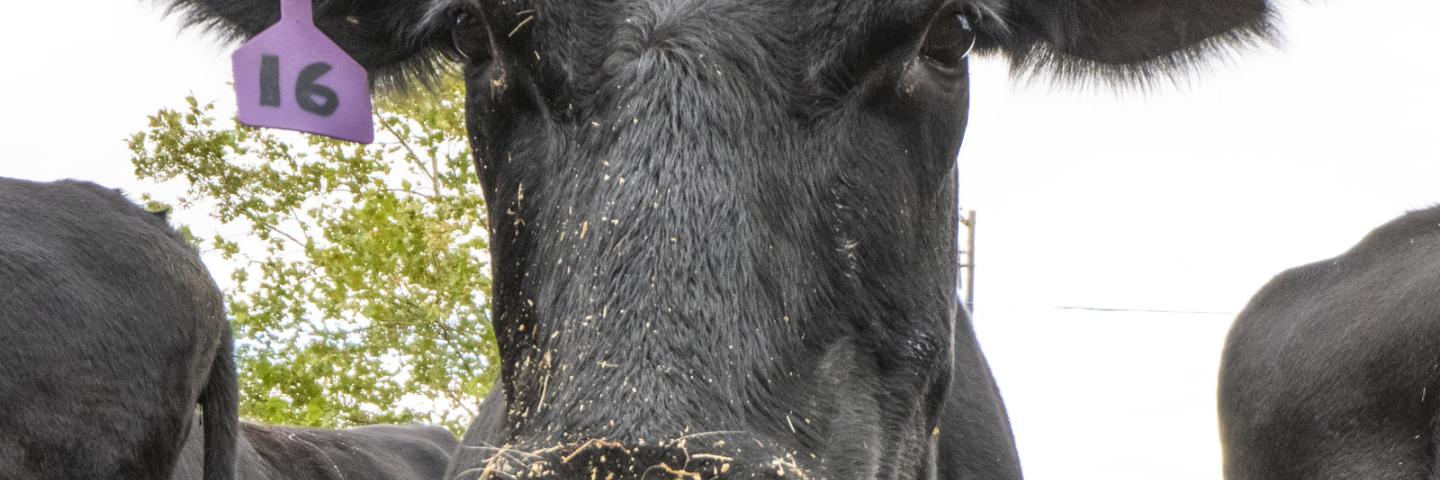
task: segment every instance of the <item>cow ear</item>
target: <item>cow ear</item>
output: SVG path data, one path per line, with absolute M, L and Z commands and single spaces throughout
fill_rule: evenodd
M 451 25 L 448 13 L 459 0 L 314 0 L 314 19 L 317 26 L 370 72 L 372 82 L 381 88 L 407 84 L 414 80 L 426 81 L 446 68 L 445 57 L 454 55 L 449 32 Z M 280 0 L 162 0 L 172 12 L 181 14 L 189 25 L 203 28 L 237 39 L 248 39 L 275 24 L 280 17 Z
M 1097 78 L 1124 83 L 1142 83 L 1187 72 L 1211 57 L 1226 55 L 1234 50 L 1273 39 L 1272 6 L 1265 0 L 1011 0 L 995 9 L 978 8 L 980 36 L 977 47 L 982 51 L 998 52 L 1012 59 L 1012 72 L 1020 76 L 1047 74 L 1080 81 Z

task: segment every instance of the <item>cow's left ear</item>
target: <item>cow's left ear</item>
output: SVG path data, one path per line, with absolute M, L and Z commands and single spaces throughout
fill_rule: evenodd
M 1153 76 L 1173 73 L 1192 67 L 1209 56 L 1270 39 L 1272 7 L 1267 0 L 1010 0 L 1006 2 L 978 1 L 977 4 L 1004 4 L 991 9 L 980 9 L 978 48 L 982 51 L 999 52 L 1011 58 L 1013 69 L 1022 74 L 1051 72 L 1066 77 L 1097 75 L 1119 80 L 1145 80 Z
M 435 75 L 443 68 L 439 63 L 445 54 L 452 54 L 449 17 L 444 13 L 462 0 L 314 0 L 314 21 L 319 28 L 371 73 L 372 82 L 383 86 L 415 79 L 426 79 Z M 248 39 L 275 24 L 280 18 L 280 0 L 161 0 L 173 11 L 184 15 L 188 23 L 240 39 Z

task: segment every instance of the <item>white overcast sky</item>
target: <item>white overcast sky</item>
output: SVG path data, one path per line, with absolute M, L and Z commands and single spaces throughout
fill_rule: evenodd
M 1285 6 L 1283 47 L 1253 52 L 1213 69 L 1184 87 L 1119 93 L 1014 85 L 998 60 L 976 62 L 971 127 L 960 161 L 963 204 L 980 211 L 977 325 L 1010 407 L 1027 475 L 1032 480 L 1093 479 L 1219 479 L 1220 474 L 1213 396 L 1218 354 L 1231 317 L 1270 276 L 1284 268 L 1332 256 L 1354 243 L 1370 229 L 1404 212 L 1440 202 L 1440 28 L 1440 3 L 1409 0 L 1332 0 Z M 80 178 L 143 192 L 133 177 L 123 139 L 146 126 L 144 116 L 163 106 L 176 106 L 187 92 L 232 108 L 227 47 L 194 32 L 181 33 L 149 2 L 117 0 L 76 2 L 10 2 L 0 29 L 0 175 L 35 179 Z M 1076 311 L 1062 306 L 1203 312 L 1186 314 Z

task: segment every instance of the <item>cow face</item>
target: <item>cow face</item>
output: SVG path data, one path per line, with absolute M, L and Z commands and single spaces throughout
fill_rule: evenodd
M 1268 8 L 1264 0 L 775 0 L 442 0 L 431 2 L 330 0 L 317 7 L 316 22 L 383 81 L 432 71 L 442 55 L 463 61 L 469 92 L 467 112 L 476 165 L 491 210 L 495 321 L 502 356 L 504 417 L 483 448 L 462 448 L 455 463 L 459 479 L 517 476 L 544 478 L 768 477 L 912 479 L 932 476 L 938 428 L 949 390 L 983 387 L 951 383 L 956 253 L 955 159 L 964 129 L 968 95 L 966 54 L 971 51 L 1008 56 L 1016 70 L 1139 81 L 1184 67 L 1221 48 L 1264 36 Z M 171 0 L 200 19 L 252 34 L 274 21 L 271 0 Z M 944 447 L 964 456 L 964 445 Z
M 973 4 L 929 2 L 823 2 L 813 5 L 699 1 L 464 3 L 452 10 L 454 44 L 465 55 L 470 133 L 491 209 L 497 290 L 495 324 L 501 348 L 510 448 L 531 452 L 562 446 L 538 473 L 604 474 L 660 465 L 706 474 L 754 468 L 757 473 L 807 475 L 878 454 L 887 460 L 851 466 L 866 475 L 916 469 L 948 383 L 950 322 L 954 313 L 956 207 L 954 165 L 967 105 L 966 54 L 974 42 L 981 9 Z M 713 462 L 686 462 L 685 452 L 715 456 Z M 581 460 L 561 461 L 578 450 Z

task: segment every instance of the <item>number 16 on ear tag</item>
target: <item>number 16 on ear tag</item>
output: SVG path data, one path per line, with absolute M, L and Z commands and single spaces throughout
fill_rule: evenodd
M 246 125 L 296 130 L 367 144 L 373 142 L 374 132 L 368 75 L 364 68 L 314 26 L 311 0 L 281 0 L 281 20 L 241 46 L 232 56 L 239 120 Z

